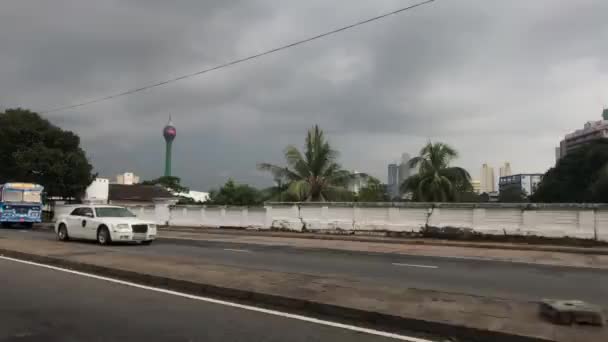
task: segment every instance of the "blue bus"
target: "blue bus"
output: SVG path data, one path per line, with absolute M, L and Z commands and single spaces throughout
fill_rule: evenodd
M 41 185 L 29 183 L 8 183 L 4 184 L 0 184 L 0 222 L 3 227 L 10 226 L 14 224 L 20 224 L 30 228 L 35 223 L 41 222 L 43 205 L 42 204 L 42 194 L 43 188 Z

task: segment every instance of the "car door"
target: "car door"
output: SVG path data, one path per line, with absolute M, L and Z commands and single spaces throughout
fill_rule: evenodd
M 82 235 L 82 238 L 87 239 L 91 239 L 95 240 L 97 237 L 97 229 L 98 225 L 96 224 L 94 212 L 91 207 L 82 208 L 81 218 L 80 222 L 80 226 Z
M 82 219 L 84 218 L 83 211 L 84 207 L 78 207 L 73 210 L 66 218 L 66 222 L 69 236 L 75 238 L 84 238 L 83 234 L 83 230 L 81 229 Z

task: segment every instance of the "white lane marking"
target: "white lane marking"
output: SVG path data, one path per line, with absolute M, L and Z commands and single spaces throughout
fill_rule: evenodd
M 78 271 L 58 267 L 29 261 L 17 259 L 0 255 L 0 259 L 6 260 L 68 273 L 132 287 L 156 292 L 207 302 L 237 308 L 287 318 L 294 319 L 317 324 L 379 336 L 410 342 L 433 342 L 429 340 L 401 335 L 372 329 L 364 328 L 346 324 L 323 320 L 310 317 L 272 310 L 215 299 L 207 297 L 199 296 L 176 291 L 153 287 L 116 279 Z
M 231 249 L 227 248 L 223 250 L 226 250 L 224 251 L 240 252 L 247 253 L 251 253 L 251 251 L 243 249 Z
M 439 268 L 438 266 L 428 265 L 418 265 L 414 264 L 398 263 L 392 263 L 392 265 L 397 266 L 408 267 L 427 268 L 435 269 Z

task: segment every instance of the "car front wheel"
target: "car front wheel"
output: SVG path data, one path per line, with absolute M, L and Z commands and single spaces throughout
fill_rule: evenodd
M 111 237 L 107 227 L 104 226 L 99 229 L 97 235 L 97 242 L 101 245 L 107 245 L 111 243 Z
M 69 237 L 66 225 L 62 223 L 60 225 L 58 229 L 57 236 L 60 241 L 68 241 L 69 239 Z

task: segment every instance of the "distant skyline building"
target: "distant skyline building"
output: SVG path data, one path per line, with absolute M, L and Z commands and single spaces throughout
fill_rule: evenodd
M 387 182 L 388 192 L 391 198 L 395 198 L 399 196 L 399 167 L 396 163 L 392 163 L 388 165 L 388 177 Z
M 474 193 L 480 194 L 481 192 L 481 181 L 477 180 L 472 180 L 471 183 L 473 190 Z
M 399 181 L 399 185 L 401 185 L 406 179 L 410 177 L 410 167 L 409 162 L 411 158 L 409 154 L 407 153 L 402 153 L 401 158 L 401 162 L 399 165 L 399 175 L 398 177 Z
M 140 180 L 140 177 L 131 172 L 126 172 L 116 176 L 116 180 L 115 184 L 129 185 L 138 184 Z
M 484 193 L 496 192 L 495 181 L 494 168 L 490 166 L 486 163 L 482 164 L 480 179 L 481 184 L 480 191 Z
M 503 177 L 512 175 L 511 166 L 509 162 L 505 162 L 499 169 L 499 177 Z
M 351 191 L 356 194 L 360 193 L 359 192 L 362 188 L 367 186 L 368 182 L 367 178 L 364 174 L 360 172 L 355 170 L 352 174 L 353 176 L 352 180 L 349 183 L 347 187 L 349 191 Z
M 513 188 L 513 187 L 522 189 L 524 193 L 528 196 L 532 195 L 537 189 L 542 179 L 543 174 L 515 174 L 517 175 L 512 175 L 500 177 L 499 182 L 499 191 L 502 192 L 509 189 Z
M 584 124 L 583 128 L 575 131 L 566 135 L 563 140 L 560 141 L 560 145 L 556 149 L 556 163 L 562 158 L 575 149 L 595 140 L 603 138 L 608 138 L 608 108 L 604 108 L 602 114 L 602 120 L 594 121 L 589 121 Z
M 410 177 L 418 173 L 418 167 L 410 167 L 411 156 L 407 153 L 402 153 L 400 163 L 390 163 L 388 167 L 387 190 L 392 199 L 393 198 L 400 197 L 401 193 L 400 188 L 404 181 Z
M 163 130 L 163 136 L 165 140 L 166 144 L 165 163 L 165 169 L 164 176 L 172 176 L 171 170 L 172 165 L 172 144 L 176 136 L 176 129 L 173 125 L 172 121 L 170 116 L 168 123 Z

